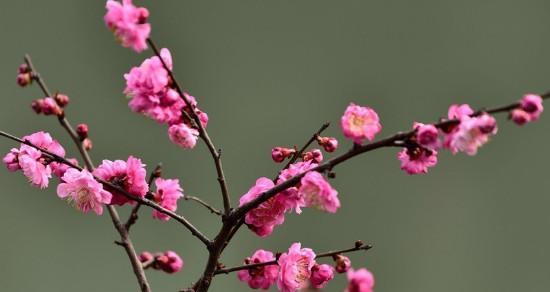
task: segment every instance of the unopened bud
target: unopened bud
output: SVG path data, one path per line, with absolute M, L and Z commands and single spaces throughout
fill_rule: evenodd
M 64 107 L 68 105 L 69 101 L 69 97 L 67 95 L 63 94 L 56 94 L 54 98 L 57 103 L 60 107 Z
M 335 270 L 339 273 L 344 273 L 348 271 L 351 267 L 351 262 L 349 258 L 343 255 L 337 255 L 334 257 L 335 261 Z
M 336 150 L 338 146 L 338 142 L 336 138 L 332 137 L 317 137 L 318 144 L 323 147 L 323 148 L 325 151 L 330 153 L 335 151 Z
M 90 151 L 91 150 L 93 146 L 92 141 L 90 138 L 87 138 L 83 140 L 82 143 L 83 146 L 86 151 Z
M 323 156 L 322 152 L 318 149 L 314 149 L 314 150 L 307 152 L 303 154 L 303 160 L 306 161 L 310 161 L 310 160 L 316 163 L 318 163 L 322 162 L 323 158 Z
M 29 85 L 32 81 L 32 77 L 30 73 L 21 73 L 17 75 L 17 82 L 19 86 L 24 87 Z
M 24 63 L 20 65 L 18 69 L 18 73 L 28 73 L 30 70 L 27 64 L 25 63 Z
M 297 151 L 294 149 L 282 147 L 276 147 L 272 149 L 272 157 L 273 161 L 279 163 L 283 161 L 287 158 L 294 154 Z
M 83 123 L 77 125 L 76 131 L 81 141 L 82 141 L 87 138 L 88 138 L 88 125 Z

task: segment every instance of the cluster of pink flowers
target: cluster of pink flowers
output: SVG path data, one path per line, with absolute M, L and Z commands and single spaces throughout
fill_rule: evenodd
M 310 287 L 314 289 L 322 289 L 335 277 L 335 272 L 342 273 L 348 272 L 348 277 L 349 283 L 346 291 L 353 292 L 373 292 L 374 279 L 371 273 L 364 268 L 357 271 L 350 269 L 351 263 L 348 258 L 342 255 L 338 255 L 334 256 L 335 266 L 317 263 L 314 251 L 308 248 L 302 248 L 301 243 L 293 243 L 287 252 L 283 253 L 276 259 L 272 252 L 259 249 L 250 257 L 245 259 L 244 263 L 250 265 L 273 262 L 273 264 L 261 265 L 239 271 L 237 276 L 240 281 L 247 283 L 250 288 L 267 290 L 276 283 L 279 291 L 286 292 L 295 292 Z
M 153 255 L 152 253 L 145 251 L 138 256 L 140 261 L 144 267 L 148 268 L 152 268 L 156 270 L 160 270 L 170 274 L 176 273 L 180 271 L 183 267 L 184 263 L 180 256 L 176 252 L 172 251 L 166 251 L 163 253 L 158 253 Z
M 32 185 L 41 188 L 46 188 L 53 173 L 60 173 L 51 168 L 55 168 L 60 165 L 52 162 L 51 158 L 35 148 L 21 143 L 20 149 L 12 148 L 8 154 L 2 159 L 9 171 L 15 171 L 22 170 L 24 174 Z M 62 146 L 47 133 L 41 131 L 21 138 L 24 140 L 42 149 L 61 157 L 65 157 L 65 151 Z
M 540 96 L 532 94 L 528 94 L 523 96 L 522 100 L 519 103 L 519 107 L 515 109 L 510 112 L 510 119 L 514 122 L 520 126 L 530 122 L 538 120 L 543 111 L 542 99 Z
M 125 74 L 126 84 L 125 93 L 130 96 L 129 106 L 133 111 L 144 114 L 160 123 L 167 124 L 169 127 L 168 134 L 171 141 L 182 148 L 189 149 L 194 147 L 199 134 L 197 130 L 193 128 L 193 122 L 188 119 L 183 113 L 191 114 L 194 112 L 199 118 L 203 127 L 206 127 L 208 122 L 208 115 L 197 108 L 197 100 L 186 92 L 182 98 L 174 88 L 169 72 L 165 68 L 160 58 L 155 56 L 145 60 L 139 67 L 132 68 L 129 73 Z M 161 49 L 160 54 L 167 67 L 171 70 L 173 65 L 171 55 L 168 49 Z
M 163 207 L 171 211 L 177 211 L 177 204 L 178 200 L 184 196 L 183 191 L 179 183 L 179 179 L 169 179 L 157 178 L 154 182 L 157 190 L 153 194 L 153 200 Z M 153 210 L 153 218 L 159 219 L 165 221 L 169 220 L 171 218 L 169 216 L 156 210 Z
M 122 0 L 122 3 L 113 0 L 109 0 L 106 4 L 107 14 L 104 16 L 104 20 L 107 27 L 112 30 L 115 35 L 124 47 L 132 48 L 135 52 L 140 52 L 146 49 L 147 45 L 146 41 L 150 35 L 151 27 L 147 20 L 149 16 L 149 12 L 146 8 L 134 6 L 131 0 Z

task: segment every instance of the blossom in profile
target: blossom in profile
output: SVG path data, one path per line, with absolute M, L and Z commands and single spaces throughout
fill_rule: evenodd
M 399 152 L 397 156 L 401 163 L 401 169 L 405 171 L 410 175 L 419 174 L 424 174 L 428 172 L 428 168 L 436 165 L 438 160 L 437 159 L 437 151 L 433 150 L 426 149 L 421 147 L 416 147 L 414 148 L 404 148 Z
M 176 252 L 172 251 L 167 251 L 162 254 L 157 256 L 155 259 L 155 268 L 159 269 L 167 273 L 171 274 L 179 272 L 184 266 L 184 262 L 181 258 Z
M 277 284 L 280 291 L 285 292 L 295 292 L 307 287 L 312 273 L 312 269 L 316 263 L 315 260 L 316 255 L 310 248 L 301 248 L 301 243 L 293 243 L 288 251 L 280 256 L 278 260 L 278 264 L 280 269 Z
M 332 187 L 321 173 L 314 171 L 309 171 L 301 180 L 301 184 L 299 190 L 299 196 L 303 197 L 305 201 L 305 205 L 308 207 L 314 207 L 320 210 L 326 211 L 334 214 L 340 206 L 340 202 L 338 198 L 338 192 Z
M 154 182 L 157 190 L 153 194 L 153 200 L 163 207 L 171 211 L 177 211 L 177 203 L 179 199 L 183 197 L 183 191 L 179 183 L 179 179 L 169 179 L 157 178 Z M 169 216 L 156 210 L 153 210 L 153 218 L 159 219 L 165 221 L 169 220 L 171 218 Z
M 322 137 L 318 136 L 317 139 L 318 144 L 323 147 L 323 149 L 327 152 L 333 152 L 337 149 L 338 145 L 338 141 L 336 138 L 332 137 Z
M 382 127 L 379 121 L 378 115 L 372 108 L 359 106 L 351 103 L 347 108 L 344 114 L 341 118 L 341 126 L 344 136 L 353 140 L 357 144 L 361 144 L 365 139 L 372 141 L 377 133 L 381 131 Z
M 198 138 L 199 132 L 195 129 L 191 128 L 183 123 L 181 124 L 176 124 L 169 127 L 168 132 L 169 139 L 175 144 L 180 147 L 184 149 L 191 149 L 195 147 Z
M 261 289 L 266 290 L 270 288 L 277 280 L 279 268 L 278 265 L 267 265 L 239 271 L 237 275 L 238 279 L 243 282 L 246 282 L 251 289 Z M 273 261 L 276 259 L 272 252 L 260 249 L 255 252 L 252 256 L 245 259 L 245 264 L 256 264 Z
M 310 280 L 311 284 L 312 287 L 316 289 L 321 289 L 325 287 L 334 277 L 334 269 L 331 265 L 323 264 L 319 265 L 317 264 L 313 266 Z
M 103 160 L 102 164 L 95 169 L 93 173 L 97 177 L 102 179 L 122 188 L 131 195 L 141 198 L 144 197 L 148 190 L 148 185 L 145 179 L 146 173 L 145 166 L 140 159 L 130 156 L 127 161 L 119 160 L 112 161 L 108 160 Z M 133 202 L 123 194 L 113 190 L 112 193 L 113 197 L 112 198 L 111 204 L 118 205 L 122 205 Z
M 57 189 L 57 193 L 60 198 L 66 198 L 70 202 L 78 209 L 85 213 L 93 210 L 97 215 L 101 215 L 103 212 L 103 204 L 109 204 L 112 198 L 112 194 L 104 190 L 102 184 L 96 181 L 90 172 L 85 169 L 81 171 L 70 167 L 61 178 L 63 182 L 58 185 Z
M 109 0 L 106 4 L 107 13 L 105 14 L 104 19 L 106 26 L 113 31 L 114 34 L 124 47 L 130 48 L 137 52 L 141 52 L 147 48 L 147 44 L 146 41 L 150 34 L 151 30 L 151 26 L 147 21 L 149 16 L 149 12 L 146 8 L 134 6 L 131 0 L 122 0 L 122 3 L 113 0 Z
M 483 114 L 475 117 L 466 117 L 462 119 L 454 132 L 446 136 L 446 143 L 453 153 L 454 154 L 458 152 L 463 152 L 471 156 L 475 155 L 480 147 L 487 143 L 489 140 L 490 136 L 497 134 L 497 124 L 495 118 L 487 114 Z
M 362 268 L 357 270 L 351 269 L 347 272 L 348 285 L 344 292 L 372 292 L 374 287 L 375 281 L 373 274 L 365 268 Z
M 532 94 L 528 94 L 523 96 L 522 100 L 519 103 L 519 108 L 513 109 L 510 113 L 510 119 L 514 122 L 519 125 L 523 125 L 529 122 L 538 120 L 544 109 L 543 106 L 543 101 L 541 96 Z

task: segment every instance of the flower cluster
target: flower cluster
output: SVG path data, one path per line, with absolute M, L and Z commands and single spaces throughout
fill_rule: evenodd
M 125 93 L 131 97 L 129 104 L 130 109 L 136 112 L 141 113 L 161 123 L 167 124 L 169 128 L 168 133 L 170 140 L 177 145 L 186 149 L 190 149 L 195 146 L 199 133 L 193 126 L 194 121 L 187 118 L 196 113 L 203 127 L 206 127 L 208 122 L 208 115 L 197 108 L 197 102 L 194 97 L 186 93 L 182 97 L 178 94 L 177 90 L 173 88 L 173 84 L 168 71 L 164 68 L 163 60 L 170 71 L 173 65 L 171 55 L 168 49 L 161 49 L 160 54 L 162 60 L 156 56 L 147 59 L 138 67 L 132 68 L 129 73 L 125 74 L 126 84 Z
M 139 260 L 145 268 L 152 268 L 156 270 L 160 270 L 170 274 L 176 273 L 180 271 L 183 267 L 184 263 L 180 256 L 176 252 L 172 251 L 167 251 L 160 253 L 153 254 L 147 251 L 143 251 L 139 256 Z
M 151 27 L 147 20 L 149 16 L 149 12 L 146 8 L 134 6 L 131 0 L 122 0 L 122 3 L 113 0 L 109 0 L 106 4 L 107 13 L 105 14 L 104 19 L 106 26 L 113 31 L 114 34 L 124 47 L 132 48 L 135 52 L 140 52 L 146 49 L 147 45 L 146 41 L 149 36 L 151 29 Z
M 286 292 L 295 292 L 310 287 L 314 289 L 322 289 L 335 277 L 335 272 L 342 273 L 348 272 L 348 277 L 349 283 L 346 291 L 355 292 L 371 292 L 374 285 L 374 279 L 371 273 L 367 270 L 363 268 L 357 271 L 350 269 L 351 263 L 347 257 L 339 254 L 333 257 L 335 262 L 334 267 L 330 265 L 317 263 L 314 251 L 308 248 L 302 248 L 301 243 L 293 243 L 287 251 L 276 258 L 272 252 L 260 249 L 255 252 L 252 256 L 245 259 L 244 263 L 252 267 L 239 271 L 237 276 L 240 281 L 247 283 L 250 288 L 267 290 L 276 283 L 279 291 Z

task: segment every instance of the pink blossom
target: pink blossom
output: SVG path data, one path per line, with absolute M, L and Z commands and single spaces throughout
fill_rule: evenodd
M 169 137 L 172 142 L 182 148 L 187 149 L 191 149 L 195 147 L 198 138 L 199 132 L 195 129 L 191 128 L 185 124 L 176 124 L 169 127 L 168 132 Z
M 3 157 L 3 162 L 6 166 L 8 170 L 14 172 L 21 169 L 18 159 L 19 153 L 19 149 L 15 148 L 13 148 Z
M 133 5 L 131 0 L 122 0 L 122 4 L 117 1 L 109 0 L 106 4 L 107 12 L 104 18 L 107 27 L 111 29 L 124 47 L 132 48 L 135 52 L 140 52 L 146 49 L 147 45 L 146 41 L 149 36 L 152 27 L 146 22 L 150 12 L 145 7 L 137 7 Z
M 337 149 L 338 145 L 338 141 L 336 138 L 332 137 L 317 137 L 318 144 L 323 147 L 323 149 L 327 152 L 333 152 Z
M 35 100 L 31 103 L 31 106 L 36 113 L 39 114 L 41 113 L 45 115 L 60 115 L 64 112 L 63 111 L 54 98 L 48 97 L 44 98 Z
M 178 272 L 183 268 L 184 264 L 183 260 L 182 260 L 178 254 L 173 251 L 166 251 L 161 255 L 156 257 L 156 263 L 160 269 L 161 269 L 165 272 L 170 274 Z
M 351 260 L 346 256 L 340 254 L 335 256 L 335 270 L 339 273 L 344 273 L 348 271 L 351 267 Z
M 532 94 L 528 94 L 523 96 L 522 100 L 520 101 L 519 108 L 514 109 L 510 113 L 510 117 L 516 124 L 521 125 L 534 121 L 538 120 L 543 111 L 542 97 Z
M 258 206 L 258 207 L 248 212 L 245 217 L 245 221 L 251 230 L 261 237 L 265 237 L 272 233 L 274 227 L 283 223 L 284 221 L 284 214 L 287 209 L 285 202 L 279 195 L 276 195 Z M 262 177 L 257 180 L 255 185 L 245 194 L 240 199 L 240 206 L 241 206 L 253 200 L 259 196 L 264 192 L 274 187 L 274 183 L 269 178 Z
M 52 162 L 50 165 L 53 173 L 59 178 L 61 179 L 66 171 L 70 168 L 70 166 L 66 164 L 58 162 Z M 73 164 L 78 166 L 78 160 L 74 158 L 70 158 L 72 159 L 66 159 Z
M 132 195 L 142 198 L 144 197 L 148 190 L 147 182 L 145 181 L 146 171 L 144 167 L 145 165 L 141 163 L 141 160 L 130 156 L 127 161 L 117 160 L 113 161 L 107 160 L 103 160 L 102 164 L 94 170 L 93 174 L 99 178 L 110 182 L 122 188 Z M 113 195 L 111 204 L 122 205 L 132 201 L 123 194 L 113 190 Z
M 30 152 L 32 153 L 36 153 L 36 155 L 32 155 L 28 154 L 19 156 L 19 164 L 24 174 L 29 180 L 32 185 L 43 189 L 48 187 L 49 182 L 49 178 L 51 178 L 51 168 L 43 162 L 40 156 L 40 152 Z
M 280 291 L 285 292 L 294 292 L 307 287 L 311 275 L 311 271 L 316 262 L 315 261 L 316 254 L 309 248 L 301 248 L 301 243 L 293 243 L 289 249 L 288 252 L 284 253 L 279 257 L 278 262 L 280 269 L 277 284 Z
M 306 206 L 310 207 L 314 207 L 334 214 L 340 206 L 340 202 L 337 196 L 338 192 L 334 189 L 320 173 L 315 171 L 310 171 L 301 180 L 301 185 L 299 189 L 299 196 L 304 198 Z
M 472 108 L 467 104 L 457 105 L 458 104 L 454 104 L 449 107 L 448 114 L 448 118 L 451 119 L 456 119 L 461 120 L 462 118 L 471 116 L 474 112 Z
M 299 194 L 299 185 L 296 185 L 285 190 L 277 195 L 278 198 L 283 201 L 286 206 L 287 210 L 295 210 L 296 213 L 301 214 L 301 207 L 306 206 L 305 202 L 304 197 Z M 297 162 L 292 164 L 286 169 L 282 170 L 279 175 L 277 180 L 277 184 L 280 184 L 289 179 L 295 176 L 306 172 L 318 166 L 317 164 L 310 160 L 310 161 Z
M 379 121 L 379 118 L 377 114 L 373 109 L 356 105 L 351 103 L 347 108 L 341 119 L 341 125 L 344 136 L 353 140 L 357 144 L 361 144 L 365 138 L 372 141 L 377 133 L 381 131 L 382 127 Z
M 108 204 L 111 202 L 112 194 L 104 190 L 102 184 L 96 181 L 90 172 L 86 170 L 79 171 L 73 168 L 71 168 L 65 172 L 62 178 L 63 183 L 59 184 L 57 188 L 57 193 L 60 198 L 66 198 L 80 210 L 86 213 L 92 210 L 98 215 L 101 215 L 103 211 L 103 204 Z
M 271 154 L 273 161 L 279 163 L 283 161 L 287 158 L 295 154 L 296 152 L 296 150 L 291 148 L 280 147 L 276 147 L 272 149 L 272 153 Z
M 239 280 L 243 282 L 247 282 L 249 287 L 252 289 L 262 289 L 266 290 L 270 288 L 277 280 L 278 273 L 279 267 L 276 265 L 266 265 L 268 266 L 263 266 L 246 270 L 239 271 L 237 275 Z M 260 249 L 255 252 L 251 257 L 246 259 L 245 262 L 247 264 L 255 264 L 267 262 L 272 261 L 276 259 L 272 252 Z
M 321 289 L 325 287 L 328 282 L 332 280 L 334 277 L 334 269 L 329 265 L 325 264 L 319 265 L 317 264 L 313 266 L 312 270 L 311 279 L 310 279 L 312 287 L 316 289 Z
M 430 124 L 426 125 L 421 123 L 415 123 L 413 127 L 416 131 L 416 140 L 419 145 L 432 150 L 437 150 L 440 146 L 439 135 L 438 137 L 439 131 L 435 126 Z
M 520 126 L 521 126 L 531 121 L 531 115 L 518 107 L 510 112 L 509 118 L 515 123 Z
M 437 163 L 437 151 L 418 147 L 413 149 L 403 148 L 398 154 L 398 158 L 401 162 L 401 169 L 405 171 L 410 175 L 428 173 L 428 167 L 434 167 Z
M 315 163 L 319 163 L 323 161 L 323 156 L 322 152 L 318 149 L 314 149 L 312 150 L 307 152 L 302 155 L 304 161 L 310 161 L 310 160 Z
M 142 264 L 145 263 L 151 262 L 154 258 L 154 257 L 150 252 L 146 251 L 143 251 L 139 256 L 139 260 Z
M 365 268 L 360 268 L 362 269 L 356 270 L 350 269 L 347 273 L 348 285 L 345 292 L 372 292 L 375 282 L 373 274 Z
M 158 203 L 161 206 L 171 211 L 177 211 L 177 201 L 183 197 L 183 191 L 179 183 L 179 179 L 168 179 L 158 178 L 155 180 L 156 190 L 153 194 L 154 201 Z M 159 219 L 165 221 L 169 220 L 169 216 L 156 210 L 153 210 L 153 218 Z
M 496 120 L 491 116 L 487 114 L 482 114 L 481 116 L 475 117 L 466 117 L 462 119 L 455 132 L 448 135 L 448 140 L 447 144 L 453 153 L 463 152 L 471 156 L 475 155 L 479 147 L 480 147 L 489 141 L 489 137 L 497 133 L 497 127 Z

